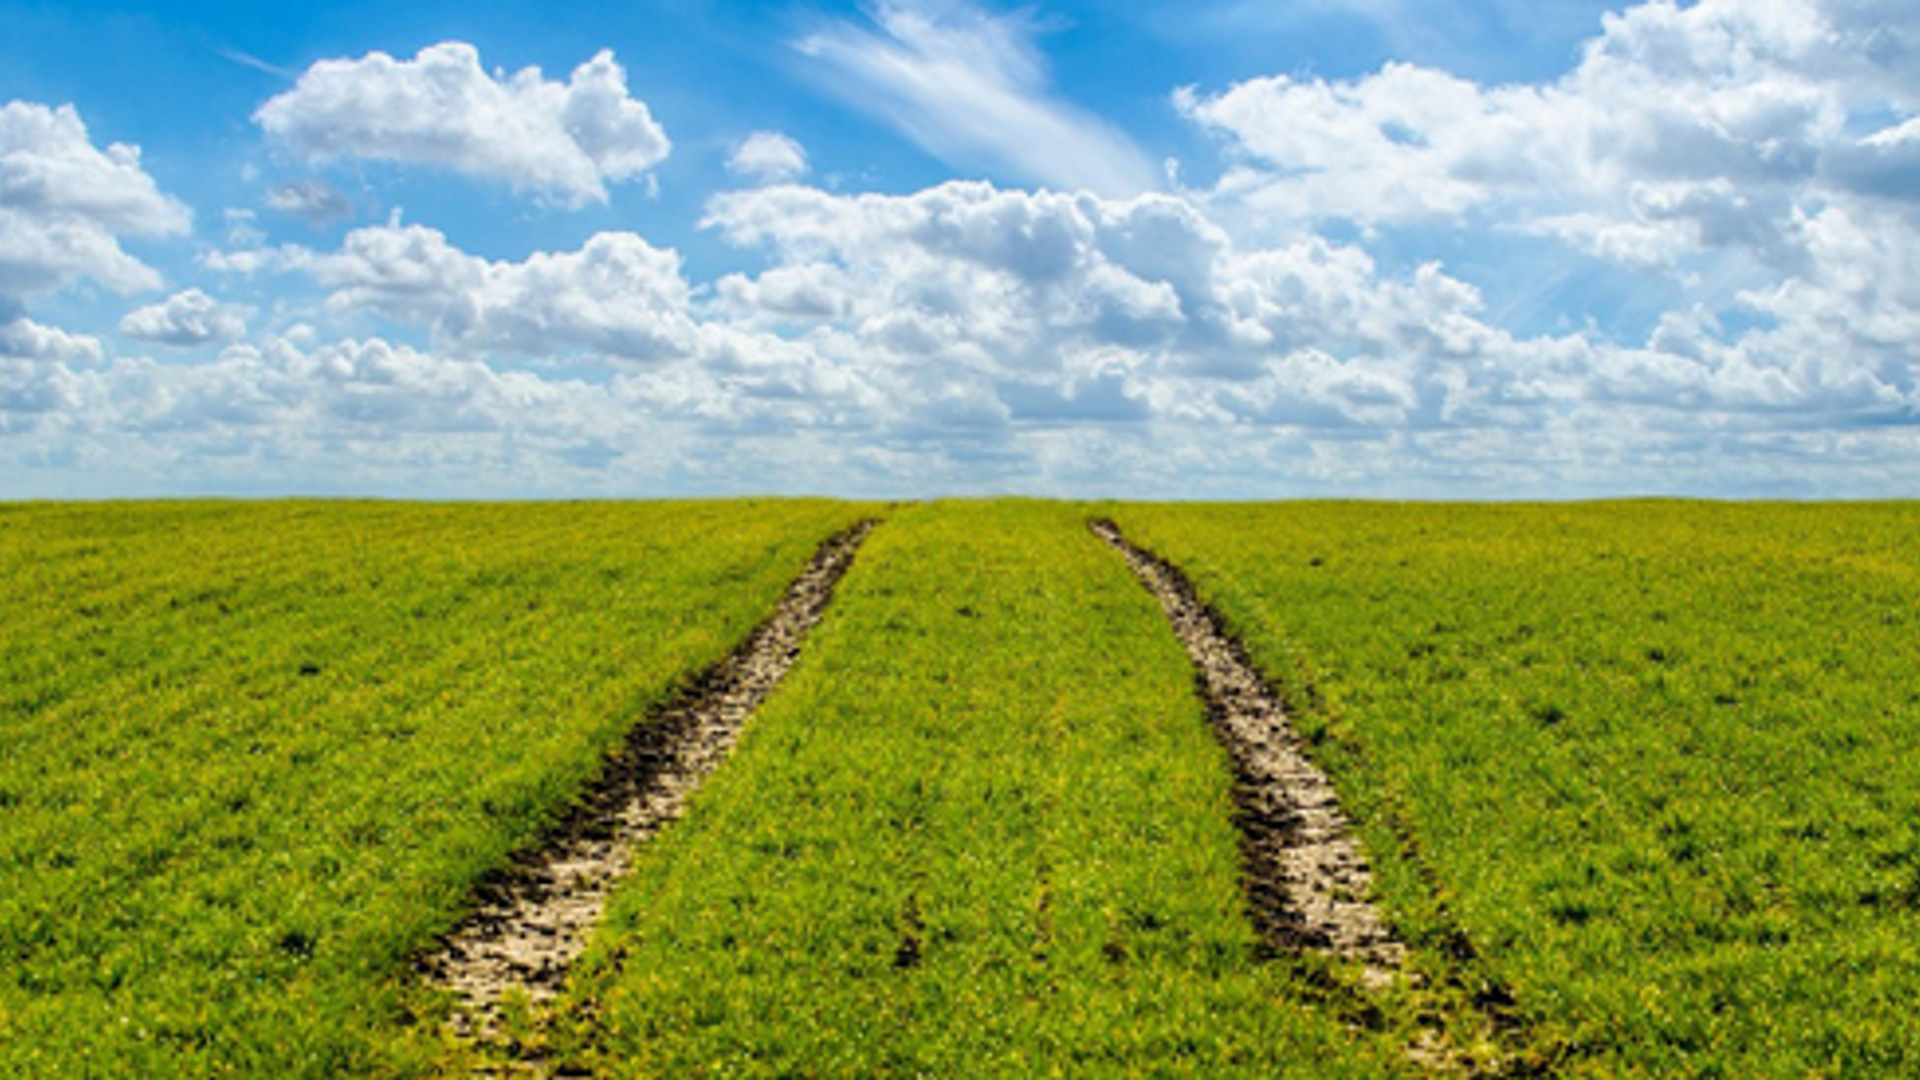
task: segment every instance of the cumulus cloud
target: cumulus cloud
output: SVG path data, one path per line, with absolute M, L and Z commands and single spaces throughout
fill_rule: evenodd
M 1487 198 L 1489 177 L 1460 165 L 1482 142 L 1500 142 L 1497 131 L 1510 124 L 1501 114 L 1531 112 L 1529 95 L 1522 91 L 1506 102 L 1488 101 L 1477 86 L 1447 74 L 1395 62 L 1368 79 L 1345 83 L 1296 79 L 1284 75 L 1251 79 L 1208 99 L 1187 88 L 1176 93 L 1175 103 L 1187 117 L 1224 136 L 1247 163 L 1229 173 L 1222 186 L 1263 211 L 1303 219 L 1338 217 L 1373 222 L 1459 214 Z M 1524 156 L 1506 159 L 1499 167 L 1524 172 L 1535 168 L 1531 145 Z M 1549 149 L 1538 157 L 1555 169 L 1565 156 Z
M 90 363 L 99 361 L 104 353 L 98 339 L 90 336 L 70 333 L 59 328 L 39 324 L 21 315 L 0 323 L 0 357 L 27 360 L 63 363 Z
M 568 207 L 608 201 L 607 183 L 635 180 L 667 157 L 671 144 L 645 103 L 629 95 L 624 68 L 605 50 L 574 70 L 568 83 L 550 82 L 533 66 L 508 77 L 492 77 L 481 66 L 477 49 L 467 43 L 449 42 L 424 48 L 410 61 L 375 51 L 362 58 L 323 60 L 311 66 L 290 90 L 262 104 L 253 117 L 264 130 L 310 160 L 365 159 L 437 166 L 508 183 L 517 191 L 533 191 Z
M 498 371 L 479 361 L 441 356 L 377 338 L 349 339 L 307 347 L 288 337 L 273 337 L 261 345 L 234 345 L 204 364 L 163 364 L 141 358 L 116 360 L 110 367 L 83 374 L 65 371 L 57 384 L 75 407 L 70 418 L 98 432 L 160 437 L 241 436 L 273 441 L 402 439 L 451 434 L 550 433 L 571 436 L 587 423 L 583 411 L 606 399 L 605 391 L 570 380 L 548 380 L 526 373 Z
M 1915 387 L 1920 378 L 1920 298 L 1910 287 L 1920 227 L 1912 206 L 1920 187 L 1920 89 L 1914 35 L 1885 3 L 1785 0 L 1764 4 L 1706 0 L 1691 6 L 1652 2 L 1609 15 L 1571 73 L 1547 85 L 1491 87 L 1401 63 L 1354 81 L 1260 77 L 1211 95 L 1185 90 L 1175 99 L 1187 116 L 1224 138 L 1237 162 L 1208 200 L 1215 211 L 1257 224 L 1345 219 L 1375 229 L 1440 219 L 1557 238 L 1587 255 L 1666 274 L 1675 305 L 1645 342 L 1610 342 L 1589 336 L 1501 348 L 1505 387 L 1455 371 L 1447 415 L 1458 420 L 1511 399 L 1587 418 L 1635 414 L 1719 416 L 1721 424 L 1869 426 L 1916 423 Z
M 795 468 L 819 460 L 825 476 L 845 466 L 806 432 L 806 417 L 831 417 L 822 406 L 841 392 L 832 372 L 769 357 L 766 343 L 732 342 L 744 350 L 742 370 L 690 364 L 591 380 L 500 367 L 483 359 L 451 356 L 371 337 L 315 343 L 296 333 L 228 348 L 209 361 L 177 364 L 127 357 L 86 371 L 63 363 L 0 363 L 0 468 L 12 491 L 91 492 L 97 469 L 114 466 L 106 490 L 250 491 L 283 489 L 421 494 L 550 494 L 557 490 L 625 492 L 703 477 L 722 491 L 819 490 Z M 36 489 L 35 478 L 58 477 Z
M 275 341 L 262 350 L 238 349 L 229 352 L 213 370 L 239 386 L 252 380 L 266 392 L 256 399 L 261 410 L 283 409 L 323 425 L 339 428 L 363 427 L 405 434 L 539 428 L 551 424 L 565 425 L 566 397 L 575 384 L 496 370 L 476 361 L 443 357 L 377 339 L 334 342 L 307 351 L 287 341 Z M 213 419 L 220 415 L 206 411 L 216 400 L 202 397 L 196 401 L 174 401 L 177 420 Z M 207 387 L 230 397 L 234 387 Z M 560 415 L 542 413 L 551 407 L 560 410 Z
M 778 265 L 757 277 L 724 278 L 718 294 L 732 317 L 784 325 L 829 318 L 860 339 L 898 354 L 902 363 L 947 357 L 997 376 L 1063 371 L 1064 357 L 1081 352 L 1152 354 L 1166 369 L 1231 379 L 1255 377 L 1272 354 L 1311 345 L 1404 344 L 1411 339 L 1397 329 L 1473 303 L 1471 291 L 1432 270 L 1420 279 L 1422 290 L 1383 291 L 1371 260 L 1358 250 L 1312 241 L 1284 248 L 1239 251 L 1228 234 L 1184 199 L 1158 195 L 1115 201 L 1087 194 L 1010 191 L 979 183 L 951 183 L 907 196 L 844 196 L 794 187 L 725 194 L 710 202 L 708 223 L 734 244 L 770 247 Z
M 543 359 L 579 355 L 644 364 L 628 385 L 654 408 L 683 420 L 733 429 L 776 422 L 788 429 L 841 425 L 910 446 L 1016 439 L 1019 425 L 1106 422 L 1215 425 L 1230 429 L 1423 433 L 1537 430 L 1607 402 L 1691 426 L 1703 414 L 1777 418 L 1795 410 L 1884 421 L 1911 411 L 1920 359 L 1912 351 L 1920 297 L 1883 283 L 1920 279 L 1886 222 L 1834 212 L 1805 221 L 1802 242 L 1818 253 L 1807 275 L 1740 299 L 1754 329 L 1729 336 L 1710 311 L 1665 321 L 1647 342 L 1619 345 L 1584 334 L 1520 338 L 1488 316 L 1480 290 L 1434 263 L 1389 274 L 1361 247 L 1309 236 L 1269 246 L 1236 237 L 1191 200 L 1159 194 L 1124 200 L 954 182 L 908 195 L 841 195 L 790 185 L 718 194 L 704 223 L 732 245 L 764 254 L 764 270 L 723 275 L 703 297 L 685 280 L 678 255 L 629 233 L 598 233 L 575 251 L 538 252 L 521 261 L 490 261 L 463 251 L 434 229 L 394 224 L 351 232 L 336 253 L 285 248 L 231 261 L 306 273 L 329 291 L 329 310 L 428 329 L 439 347 L 459 355 Z
M 122 332 L 136 339 L 176 347 L 191 347 L 218 342 L 228 342 L 244 337 L 247 329 L 245 309 L 221 303 L 197 288 L 190 288 L 156 304 L 141 307 L 123 317 L 119 325 Z
M 783 183 L 795 181 L 805 176 L 809 170 L 807 157 L 803 147 L 795 139 L 778 132 L 758 131 L 751 134 L 738 145 L 728 161 L 728 170 L 733 173 L 750 177 L 762 183 Z
M 1888 53 L 1868 46 L 1885 35 L 1847 14 L 1860 6 L 1789 0 L 1766 4 L 1704 0 L 1689 7 L 1654 2 L 1609 15 L 1574 70 L 1550 84 L 1486 87 L 1444 72 L 1396 62 L 1364 78 L 1340 81 L 1273 76 L 1250 79 L 1215 94 L 1181 90 L 1175 100 L 1184 115 L 1223 138 L 1237 161 L 1220 185 L 1219 197 L 1275 218 L 1302 222 L 1339 218 L 1376 226 L 1477 215 L 1491 223 L 1556 236 L 1600 257 L 1660 266 L 1692 251 L 1739 250 L 1770 263 L 1793 259 L 1790 233 L 1796 210 L 1826 198 L 1857 192 L 1896 193 L 1915 167 L 1903 123 L 1862 139 L 1852 133 L 1861 118 L 1920 91 L 1920 81 L 1887 66 Z
M 1141 342 L 1165 337 L 1183 318 L 1174 286 L 1143 281 L 1101 248 L 1102 234 L 1111 226 L 1116 234 L 1176 204 L 1160 199 L 1122 206 L 1087 195 L 1003 191 L 980 183 L 951 183 L 909 196 L 838 196 L 812 189 L 784 187 L 721 195 L 710 203 L 708 223 L 735 245 L 766 245 L 780 264 L 754 279 L 743 275 L 723 279 L 718 292 L 729 316 L 753 323 L 802 326 L 824 320 L 906 365 L 944 362 L 954 371 L 972 367 L 986 376 L 1059 364 L 1060 348 L 1081 335 L 1098 338 L 1109 332 Z
M 20 435 L 4 453 L 23 453 L 62 424 L 169 448 L 244 445 L 248 461 L 328 461 L 364 479 L 430 468 L 436 478 L 543 476 L 572 491 L 611 475 L 722 490 L 810 487 L 849 491 L 1001 490 L 1026 484 L 1057 491 L 1173 494 L 1335 491 L 1359 481 L 1393 493 L 1558 494 L 1711 479 L 1744 476 L 1726 455 L 1794 453 L 1825 463 L 1800 477 L 1830 493 L 1864 482 L 1859 466 L 1920 447 L 1908 434 L 1919 399 L 1914 255 L 1875 221 L 1835 212 L 1804 223 L 1820 272 L 1744 299 L 1763 325 L 1732 334 L 1705 308 L 1674 313 L 1644 343 L 1618 346 L 1583 333 L 1522 338 L 1491 323 L 1480 291 L 1436 265 L 1386 272 L 1361 248 L 1309 237 L 1268 247 L 1236 239 L 1190 202 L 1165 195 L 1122 200 L 951 183 L 906 196 L 849 196 L 787 186 L 724 194 L 711 203 L 708 224 L 728 242 L 763 252 L 766 269 L 724 277 L 704 300 L 680 282 L 676 257 L 629 236 L 607 233 L 574 250 L 496 264 L 462 252 L 432 229 L 392 226 L 352 233 L 337 253 L 282 249 L 282 267 L 312 275 L 333 291 L 333 307 L 432 328 L 438 346 L 425 351 L 367 337 L 332 343 L 292 335 L 229 349 L 212 363 L 0 366 L 0 426 Z M 673 347 L 593 382 L 500 368 L 486 353 L 516 357 L 605 350 L 635 318 L 651 351 L 665 314 Z M 638 312 L 618 306 L 638 277 L 658 294 Z
M 962 169 L 1003 170 L 1015 179 L 1063 189 L 1086 189 L 1108 195 L 1129 195 L 1156 189 L 1161 181 L 1156 168 L 1124 134 L 1094 116 L 1051 95 L 1044 60 L 1033 44 L 1034 28 L 1023 16 L 989 14 L 962 0 L 884 0 L 872 9 L 874 29 L 840 21 L 797 42 L 800 51 L 825 65 L 830 82 L 851 103 L 894 126 L 934 156 Z
M 54 291 L 85 277 L 122 293 L 160 285 L 160 274 L 120 248 L 121 237 L 166 237 L 187 233 L 193 219 L 186 207 L 163 193 L 141 165 L 139 148 L 117 142 L 103 150 L 94 146 L 78 113 L 70 106 L 53 107 L 15 100 L 0 107 L 0 299 Z
M 1697 425 L 1705 415 L 1763 427 L 1817 414 L 1842 425 L 1913 421 L 1920 378 L 1920 296 L 1904 286 L 1920 276 L 1890 212 L 1871 221 L 1834 209 L 1804 222 L 1795 240 L 1813 253 L 1807 274 L 1740 299 L 1753 329 L 1729 335 L 1709 316 L 1686 329 L 1672 319 L 1646 342 L 1618 344 L 1583 333 L 1521 338 L 1490 319 L 1480 290 L 1433 264 L 1388 274 L 1363 249 L 1312 236 L 1269 246 L 1236 238 L 1188 201 L 1166 196 L 1113 200 L 955 183 L 907 196 L 844 196 L 791 187 L 722 194 L 710 203 L 708 223 L 732 243 L 766 247 L 775 265 L 758 276 L 736 275 L 719 283 L 713 315 L 780 331 L 883 386 L 888 400 L 925 403 L 925 420 L 964 415 L 971 425 L 1107 416 L 1273 428 L 1437 436 L 1448 431 L 1541 431 L 1607 403 L 1641 413 L 1636 422 L 1667 430 Z
M 471 352 L 499 352 L 540 359 L 580 351 L 625 361 L 653 362 L 684 354 L 694 347 L 694 328 L 689 312 L 690 290 L 681 273 L 680 255 L 627 232 L 598 233 L 573 252 L 536 252 L 524 261 L 490 261 L 458 249 L 440 230 L 391 224 L 350 231 L 338 252 L 320 254 L 298 246 L 208 258 L 209 267 L 246 273 L 265 268 L 305 272 L 329 290 L 328 307 L 338 313 L 371 312 L 400 324 L 427 328 L 444 347 Z
M 462 491 L 496 491 L 503 477 L 553 477 L 556 488 L 736 490 L 813 488 L 863 494 L 1016 488 L 1094 494 L 1373 494 L 1551 495 L 1657 490 L 1837 495 L 1907 490 L 1920 481 L 1920 229 L 1908 176 L 1916 135 L 1913 33 L 1871 31 L 1897 4 L 1706 1 L 1687 7 L 1657 2 L 1611 17 L 1565 79 L 1499 88 L 1407 64 L 1348 81 L 1272 77 L 1178 99 L 1188 116 L 1223 138 L 1235 165 L 1214 191 L 1104 195 L 1090 182 L 1031 190 L 960 181 L 900 194 L 841 194 L 795 184 L 805 154 L 770 135 L 732 165 L 761 184 L 711 197 L 703 226 L 733 250 L 734 271 L 690 282 L 679 253 L 629 232 L 601 232 L 572 249 L 484 259 L 437 229 L 399 223 L 350 231 L 332 251 L 293 246 L 206 253 L 211 271 L 295 274 L 326 295 L 309 315 L 326 330 L 230 346 L 216 360 L 101 362 L 97 343 L 26 322 L 17 305 L 0 311 L 0 391 L 0 463 L 90 448 L 187 447 L 248 462 L 331 461 L 353 475 L 475 477 Z M 843 70 L 898 61 L 899 87 L 939 78 L 964 55 L 1005 117 L 1054 115 L 1028 25 L 964 6 L 878 8 L 875 31 L 833 25 L 809 46 Z M 1600 328 L 1577 307 L 1554 329 L 1522 330 L 1499 281 L 1476 278 L 1474 264 L 1420 260 L 1421 223 L 1463 223 L 1463 241 L 1523 246 L 1587 273 L 1600 264 L 1513 234 L 1547 237 L 1631 270 L 1596 270 L 1658 293 L 1637 329 Z M 162 329 L 215 302 L 186 293 L 127 317 Z M 901 89 L 927 125 L 959 123 Z

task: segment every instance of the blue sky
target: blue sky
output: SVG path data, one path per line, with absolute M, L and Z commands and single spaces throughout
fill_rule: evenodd
M 1908 0 L 1703 0 L 1699 3 L 1341 0 L 998 4 L 984 0 L 782 3 L 669 0 L 659 3 L 0 4 L 0 442 L 0 498 L 288 493 L 544 497 L 816 492 L 877 496 L 1010 492 L 1141 497 L 1912 496 L 1920 489 L 1920 41 Z

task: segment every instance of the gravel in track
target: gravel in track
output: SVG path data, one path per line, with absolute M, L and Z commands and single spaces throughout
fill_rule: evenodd
M 1236 774 L 1235 794 L 1250 915 L 1264 941 L 1276 948 L 1321 950 L 1362 964 L 1366 981 L 1377 986 L 1390 982 L 1402 965 L 1404 950 L 1373 903 L 1370 870 L 1328 778 L 1305 755 L 1271 688 L 1262 680 L 1242 649 L 1177 568 L 1126 540 L 1113 521 L 1091 521 L 1091 531 L 1122 554 L 1137 577 L 1160 602 L 1195 666 L 1197 680 L 1216 734 L 1230 754 Z
M 487 1042 L 499 1035 L 502 997 L 517 987 L 536 1003 L 554 999 L 602 913 L 610 890 L 628 870 L 632 848 L 680 816 L 688 795 L 724 761 L 754 710 L 790 668 L 806 633 L 819 621 L 857 549 L 876 523 L 868 520 L 829 539 L 784 594 L 775 611 L 734 653 L 705 672 L 677 701 L 636 727 L 579 807 L 545 842 L 479 888 L 479 908 L 446 941 L 443 949 L 420 962 L 425 977 L 455 991 L 461 1000 L 453 1024 L 455 1032 Z

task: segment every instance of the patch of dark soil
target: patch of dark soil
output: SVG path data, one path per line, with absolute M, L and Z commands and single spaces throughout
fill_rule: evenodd
M 898 970 L 908 970 L 918 967 L 922 959 L 922 945 L 924 926 L 920 913 L 917 894 L 908 896 L 903 912 L 900 939 L 893 961 L 894 968 Z
M 614 884 L 627 872 L 633 847 L 679 817 L 689 794 L 724 761 L 754 710 L 791 667 L 804 636 L 824 615 L 836 584 L 850 567 L 857 549 L 876 523 L 868 520 L 828 540 L 782 597 L 774 613 L 735 652 L 697 676 L 673 702 L 635 727 L 572 811 L 534 846 L 475 887 L 475 912 L 444 941 L 444 948 L 418 962 L 425 977 L 456 992 L 462 1001 L 453 1025 L 458 1033 L 491 1042 L 501 1031 L 503 998 L 517 989 L 535 1004 L 551 1000 L 562 990 L 570 965 L 580 954 Z

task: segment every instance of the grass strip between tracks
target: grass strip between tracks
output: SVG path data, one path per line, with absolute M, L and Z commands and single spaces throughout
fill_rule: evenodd
M 1083 511 L 1056 503 L 943 503 L 898 509 L 873 536 L 783 687 L 765 703 L 731 762 L 693 797 L 686 817 L 642 852 L 574 986 L 571 1063 L 605 1075 L 1373 1075 L 1400 1067 L 1390 1038 L 1349 1030 L 1333 1012 L 1304 1006 L 1298 969 L 1257 962 L 1258 942 L 1243 912 L 1228 763 L 1207 729 L 1188 660 L 1151 597 L 1085 527 Z

